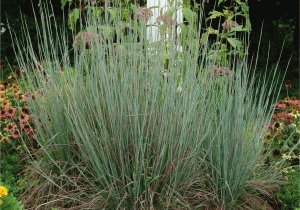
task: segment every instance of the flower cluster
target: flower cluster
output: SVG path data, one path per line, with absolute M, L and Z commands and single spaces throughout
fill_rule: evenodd
M 26 106 L 21 107 L 21 110 L 14 107 L 18 104 L 16 103 L 25 105 L 26 99 L 27 97 L 27 102 L 29 102 L 29 97 L 27 92 L 23 95 L 20 93 L 19 86 L 13 84 L 7 91 L 1 92 L 0 97 L 1 98 L 0 119 L 2 125 L 1 128 L 4 127 L 3 130 L 7 135 L 15 139 L 20 137 L 22 131 L 29 135 L 29 137 L 33 139 L 35 138 L 36 130 L 31 128 L 33 127 L 32 122 L 31 116 Z M 2 139 L 2 143 L 6 143 L 8 139 L 4 137 Z M 34 101 L 34 94 L 30 94 L 31 97 Z M 1 88 L 5 85 L 0 85 Z
M 213 73 L 213 71 L 215 76 L 220 76 L 224 75 L 231 78 L 232 76 L 232 71 L 230 70 L 226 67 L 219 67 L 216 65 L 210 67 L 208 68 L 209 70 L 205 73 L 209 75 Z
M 299 112 L 300 108 L 299 104 L 300 104 L 299 100 L 295 97 L 290 98 L 288 97 L 283 100 L 279 100 L 276 104 L 276 109 L 273 115 L 272 114 L 272 119 L 269 125 L 266 125 L 268 131 L 265 137 L 264 142 L 272 142 L 273 154 L 272 158 L 276 158 L 280 157 L 285 158 L 292 161 L 296 158 L 300 157 L 300 146 L 294 147 L 297 143 L 300 137 L 300 114 Z M 288 156 L 287 156 L 290 152 L 291 147 L 295 150 Z
M 92 32 L 86 31 L 88 32 L 83 32 L 78 34 L 75 38 L 75 41 L 72 46 L 75 47 L 79 45 L 84 44 L 84 47 L 85 45 L 87 49 L 89 49 L 91 44 L 92 40 L 96 40 L 96 41 L 100 42 L 100 36 L 97 34 Z M 102 45 L 104 42 L 103 38 L 101 41 Z
M 151 15 L 152 17 L 153 15 L 153 14 L 152 10 L 146 7 L 139 7 L 137 10 L 137 18 L 139 22 L 145 22 L 147 23 Z
M 32 115 L 29 114 L 29 111 L 26 105 L 32 101 L 34 102 L 36 94 L 28 93 L 22 94 L 19 86 L 13 83 L 18 77 L 18 75 L 11 73 L 8 81 L 4 82 L 5 81 L 0 81 L 0 134 L 1 142 L 5 143 L 9 142 L 9 138 L 17 139 L 21 137 L 21 135 L 27 134 L 30 139 L 35 139 L 36 135 L 36 131 L 33 127 Z M 20 70 L 17 62 L 14 62 L 13 65 L 16 70 Z
M 225 31 L 227 28 L 231 28 L 230 27 L 235 25 L 239 25 L 237 22 L 233 21 L 225 21 L 222 25 L 222 26 L 224 29 Z
M 158 16 L 155 23 L 160 24 L 162 22 L 167 25 L 172 25 L 174 24 L 174 20 L 167 14 L 163 14 L 163 15 Z

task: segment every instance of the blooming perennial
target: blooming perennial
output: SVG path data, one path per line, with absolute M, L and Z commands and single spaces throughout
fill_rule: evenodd
M 153 15 L 153 13 L 151 9 L 146 7 L 139 7 L 137 10 L 137 18 L 139 22 L 145 22 L 147 23 L 151 15 L 152 17 Z
M 96 40 L 100 42 L 100 36 L 97 34 L 92 32 L 86 31 L 88 32 L 83 32 L 78 34 L 75 38 L 75 41 L 72 46 L 75 47 L 79 45 L 80 44 L 85 44 L 85 47 L 86 45 L 87 49 L 89 49 L 92 41 L 92 39 Z M 103 45 L 104 41 L 104 40 L 102 40 L 101 42 Z

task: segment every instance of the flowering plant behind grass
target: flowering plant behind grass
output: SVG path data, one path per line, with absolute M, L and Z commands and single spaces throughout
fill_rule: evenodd
M 275 99 L 269 98 L 272 89 L 267 90 L 263 79 L 258 90 L 253 88 L 254 77 L 249 75 L 245 57 L 236 57 L 236 61 L 216 70 L 212 76 L 207 68 L 217 64 L 211 60 L 204 62 L 202 67 L 198 65 L 199 51 L 184 51 L 185 64 L 178 63 L 176 67 L 168 65 L 166 78 L 160 74 L 165 67 L 163 55 L 164 51 L 163 45 L 156 44 L 158 54 L 154 55 L 142 49 L 137 41 L 137 32 L 130 32 L 126 38 L 128 48 L 126 59 L 119 59 L 123 52 L 115 48 L 111 38 L 102 43 L 97 37 L 89 40 L 89 47 L 74 48 L 75 64 L 72 71 L 64 35 L 57 37 L 55 43 L 48 35 L 47 25 L 50 14 L 45 10 L 40 11 L 46 22 L 41 33 L 44 40 L 39 46 L 42 53 L 36 56 L 31 47 L 16 39 L 16 47 L 27 46 L 30 57 L 19 57 L 18 62 L 25 67 L 24 81 L 30 73 L 24 60 L 29 60 L 30 64 L 42 70 L 35 73 L 37 86 L 31 82 L 25 83 L 27 91 L 32 92 L 38 87 L 43 93 L 33 101 L 30 97 L 29 110 L 33 113 L 32 120 L 37 131 L 37 139 L 40 149 L 31 167 L 33 171 L 37 171 L 40 186 L 32 187 L 32 194 L 24 197 L 25 205 L 63 208 L 120 209 L 194 209 L 198 208 L 219 209 L 261 209 L 265 203 L 258 195 L 259 193 L 272 197 L 271 192 L 279 186 L 281 176 L 273 166 L 265 166 L 263 157 L 265 131 L 260 128 L 270 120 L 272 111 L 267 109 L 267 104 Z M 176 41 L 172 38 L 168 38 L 170 53 L 169 64 L 176 63 L 175 51 Z M 106 22 L 87 13 L 87 28 L 91 26 L 104 25 Z M 102 30 L 96 29 L 91 32 L 99 35 L 100 40 L 106 39 Z M 125 44 L 121 33 L 117 35 L 118 44 Z M 54 193 L 43 197 L 38 189 Z M 178 91 L 179 72 L 181 74 L 181 91 Z M 62 66 L 64 70 L 63 76 L 56 71 Z M 62 51 L 63 58 L 56 57 L 57 51 Z M 204 52 L 211 50 L 206 44 Z M 215 82 L 219 78 L 224 78 L 223 82 Z M 43 60 L 43 65 L 39 64 L 36 60 Z M 85 43 L 83 35 L 80 40 Z M 28 198 L 35 198 L 28 202 Z M 184 44 L 183 49 L 188 49 Z
M 272 116 L 272 120 L 270 125 L 268 127 L 268 131 L 265 138 L 265 142 L 271 143 L 273 152 L 270 154 L 269 161 L 277 162 L 283 159 L 287 159 L 289 163 L 292 163 L 292 166 L 299 166 L 300 152 L 300 103 L 294 95 L 292 98 L 287 97 L 283 100 L 279 100 L 276 104 L 276 108 L 275 112 Z M 290 168 L 285 170 L 287 172 L 294 170 Z
M 0 123 L 0 132 L 1 144 L 2 152 L 5 152 L 4 148 L 3 144 L 9 143 L 15 148 L 22 149 L 21 135 L 26 136 L 27 140 L 27 145 L 36 145 L 35 139 L 36 137 L 36 131 L 34 127 L 30 113 L 27 105 L 29 101 L 29 97 L 35 100 L 35 95 L 31 93 L 27 93 L 23 94 L 21 88 L 17 84 L 16 80 L 20 77 L 20 71 L 17 62 L 14 62 L 14 66 L 16 70 L 16 74 L 12 72 L 8 78 L 8 82 L 0 81 Z M 10 149 L 6 152 L 9 153 Z

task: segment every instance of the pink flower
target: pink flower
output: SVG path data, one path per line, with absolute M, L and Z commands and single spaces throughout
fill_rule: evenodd
M 12 123 L 8 123 L 6 126 L 7 127 L 3 129 L 5 130 L 3 131 L 10 132 L 15 129 L 15 125 Z
M 147 23 L 149 18 L 151 17 L 149 16 L 153 16 L 153 14 L 152 10 L 146 7 L 139 7 L 137 10 L 137 18 L 139 22 L 145 21 Z
M 80 43 L 83 43 L 83 41 L 85 45 L 89 50 L 92 40 L 98 40 L 96 41 L 100 42 L 100 37 L 99 35 L 92 32 L 86 31 L 88 32 L 83 32 L 78 34 L 75 38 L 75 41 L 72 46 L 75 47 Z M 104 42 L 103 38 L 101 41 L 102 45 Z
M 29 96 L 31 96 L 32 100 L 35 100 L 35 95 L 32 93 L 26 93 L 24 94 L 25 100 L 28 102 L 26 103 L 30 103 Z
M 288 102 L 292 105 L 296 105 L 299 104 L 299 101 L 297 100 L 291 100 Z
M 232 76 L 232 71 L 227 68 L 228 67 L 217 67 L 217 65 L 215 65 L 208 68 L 209 69 L 214 69 L 214 75 L 217 76 L 223 75 L 227 76 L 231 78 Z M 211 74 L 213 70 L 209 70 L 208 72 L 207 70 L 207 74 Z
M 27 133 L 31 130 L 30 125 L 27 123 L 23 123 L 22 125 L 22 129 Z
M 285 117 L 288 118 L 294 118 L 289 114 L 291 113 L 285 113 Z
M 166 14 L 165 14 L 158 16 L 155 23 L 160 24 L 162 22 L 168 25 L 172 25 L 174 24 L 174 20 Z
M 284 104 L 277 104 L 278 109 L 279 108 L 281 108 L 285 109 L 286 107 L 286 105 Z
M 29 114 L 28 108 L 26 107 L 21 107 L 20 112 L 20 113 Z
M 225 31 L 227 28 L 231 28 L 229 27 L 236 25 L 240 25 L 238 23 L 234 21 L 235 22 L 229 21 L 225 21 L 222 25 Z
M 16 130 L 13 130 L 12 133 L 11 133 L 13 138 L 19 138 L 20 136 L 20 132 L 17 128 Z
M 11 107 L 6 108 L 6 112 L 7 116 L 11 118 L 15 118 L 15 114 L 16 108 L 15 108 L 11 106 Z
M 286 115 L 283 113 L 284 112 L 280 113 L 277 114 L 278 118 L 282 118 Z
M 0 118 L 6 118 L 7 116 L 6 110 L 0 110 Z
M 273 114 L 272 116 L 272 120 L 273 119 L 277 118 L 276 114 Z
M 26 123 L 26 122 L 31 120 L 31 116 L 27 114 L 21 113 L 20 114 L 19 119 L 21 123 Z

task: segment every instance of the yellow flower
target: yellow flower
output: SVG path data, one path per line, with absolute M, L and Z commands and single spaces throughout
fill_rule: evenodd
M 8 193 L 8 191 L 5 187 L 1 186 L 0 187 L 0 198 L 1 198 L 7 195 Z

